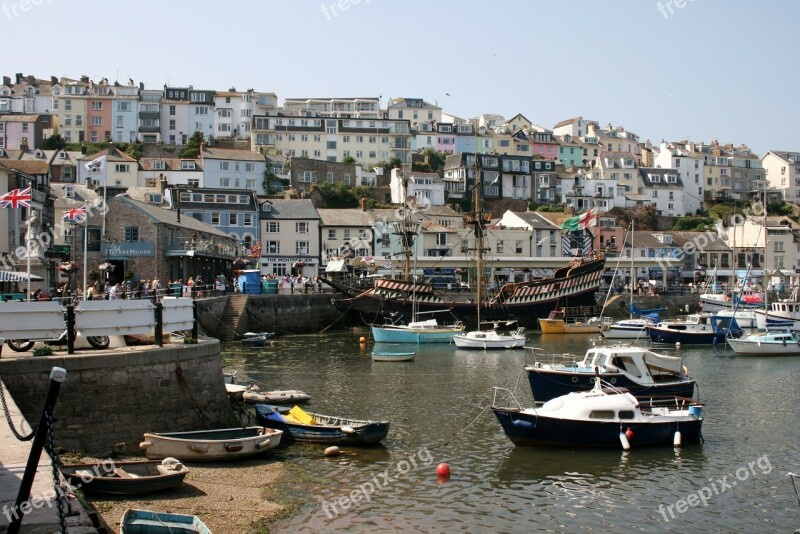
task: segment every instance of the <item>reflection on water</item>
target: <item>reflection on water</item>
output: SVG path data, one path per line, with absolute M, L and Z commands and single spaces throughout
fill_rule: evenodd
M 309 411 L 392 421 L 389 435 L 381 447 L 348 450 L 341 458 L 323 458 L 321 445 L 291 445 L 283 454 L 298 472 L 298 481 L 282 489 L 306 503 L 297 515 L 275 526 L 274 532 L 347 530 L 351 532 L 456 530 L 505 532 L 556 531 L 604 531 L 615 527 L 648 532 L 727 531 L 784 532 L 800 525 L 794 494 L 785 472 L 799 469 L 800 453 L 796 417 L 800 388 L 796 377 L 800 367 L 800 358 L 737 358 L 722 349 L 687 349 L 681 351 L 706 403 L 703 445 L 635 450 L 572 450 L 557 448 L 514 448 L 487 407 L 493 386 L 509 387 L 525 406 L 533 400 L 521 366 L 527 361 L 524 351 L 465 351 L 448 345 L 396 346 L 417 353 L 414 363 L 371 362 L 371 344 L 359 345 L 360 332 L 323 335 L 280 337 L 274 347 L 244 349 L 236 344 L 224 348 L 225 365 L 273 389 L 301 389 L 312 396 Z M 766 455 L 771 471 L 757 469 L 737 486 L 672 517 L 659 512 L 703 488 Z M 603 342 L 590 336 L 530 336 L 529 343 L 551 353 L 581 355 L 591 344 Z M 435 465 L 447 461 L 453 472 L 448 483 L 437 482 Z

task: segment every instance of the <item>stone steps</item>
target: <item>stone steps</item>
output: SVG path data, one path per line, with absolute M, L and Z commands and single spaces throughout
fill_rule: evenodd
M 228 297 L 228 301 L 222 315 L 222 322 L 225 326 L 224 331 L 224 340 L 233 340 L 238 332 L 238 327 L 247 306 L 247 295 L 232 295 Z

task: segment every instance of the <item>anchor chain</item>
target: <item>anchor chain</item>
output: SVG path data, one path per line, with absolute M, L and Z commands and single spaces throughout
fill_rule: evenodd
M 30 434 L 25 436 L 18 432 L 13 423 L 7 404 L 5 396 L 5 389 L 3 386 L 2 379 L 0 379 L 0 399 L 6 420 L 12 432 L 19 441 L 28 441 L 32 440 L 36 433 L 35 427 Z
M 58 467 L 60 464 L 59 457 L 56 448 L 54 426 L 55 419 L 50 412 L 46 412 L 49 445 L 47 451 L 51 459 L 52 470 L 53 474 L 54 488 L 55 497 L 61 532 L 63 534 L 67 534 L 67 528 L 65 512 L 64 513 L 62 498 L 66 494 L 61 490 L 60 477 Z

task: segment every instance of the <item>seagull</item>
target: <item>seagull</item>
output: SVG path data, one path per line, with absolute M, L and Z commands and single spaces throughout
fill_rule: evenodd
M 451 93 L 446 93 L 446 97 L 447 95 L 449 98 L 450 94 Z

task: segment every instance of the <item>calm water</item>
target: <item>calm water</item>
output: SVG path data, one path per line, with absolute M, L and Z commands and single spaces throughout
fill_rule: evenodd
M 364 531 L 604 532 L 614 528 L 645 532 L 788 532 L 800 526 L 800 510 L 786 472 L 800 470 L 800 432 L 797 428 L 800 357 L 737 357 L 712 348 L 682 350 L 685 364 L 700 385 L 701 398 L 705 401 L 704 444 L 687 446 L 677 452 L 670 447 L 629 451 L 514 448 L 490 410 L 480 413 L 491 400 L 491 386 L 516 387 L 517 398 L 526 406 L 531 398 L 526 376 L 520 372 L 527 358 L 524 351 L 462 351 L 446 345 L 417 347 L 416 361 L 408 363 L 372 363 L 370 343 L 361 349 L 357 340 L 365 331 L 334 334 L 284 337 L 267 349 L 244 349 L 232 344 L 223 349 L 226 366 L 272 389 L 301 389 L 313 396 L 309 411 L 392 421 L 390 433 L 382 448 L 354 449 L 355 454 L 325 459 L 322 446 L 294 445 L 284 450 L 297 481 L 280 490 L 305 504 L 297 515 L 275 526 L 274 532 Z M 546 352 L 583 354 L 596 338 L 530 335 L 529 345 L 543 347 Z M 450 464 L 453 476 L 445 483 L 438 482 L 434 467 L 442 461 Z M 696 505 L 680 514 L 675 502 L 687 498 Z M 705 495 L 707 506 L 690 494 Z M 440 445 L 462 432 L 446 446 Z

